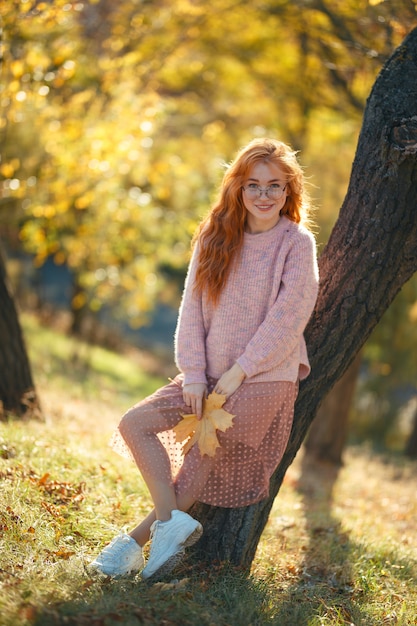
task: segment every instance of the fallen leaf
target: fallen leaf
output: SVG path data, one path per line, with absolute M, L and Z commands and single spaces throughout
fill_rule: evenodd
M 169 583 L 158 582 L 153 584 L 152 591 L 167 591 L 171 593 L 177 593 L 185 589 L 189 582 L 190 578 L 184 578 L 180 580 L 174 580 Z
M 224 432 L 231 427 L 235 416 L 225 411 L 222 407 L 226 400 L 226 395 L 220 394 L 213 392 L 203 402 L 203 413 L 200 421 L 195 414 L 180 415 L 183 419 L 173 428 L 176 437 L 176 441 L 180 443 L 185 442 L 183 446 L 183 453 L 186 454 L 196 442 L 198 443 L 200 454 L 203 455 L 214 456 L 217 449 L 220 445 L 217 437 L 216 430 Z
M 38 485 L 45 485 L 47 483 L 50 476 L 50 474 L 49 473 L 45 473 L 38 481 Z
M 74 551 L 68 550 L 65 548 L 61 548 L 57 551 L 53 553 L 58 557 L 66 560 L 67 559 L 74 555 L 75 553 Z
M 26 605 L 20 609 L 20 616 L 26 621 L 33 622 L 37 616 L 37 607 L 36 607 L 32 605 Z
M 45 550 L 46 554 L 50 557 L 55 557 L 66 560 L 68 559 L 75 554 L 75 552 L 70 550 L 68 550 L 65 548 L 60 548 L 59 550 L 53 551 L 49 550 Z
M 56 519 L 59 521 L 65 521 L 61 514 L 61 511 L 54 505 L 45 501 L 41 501 L 41 506 Z

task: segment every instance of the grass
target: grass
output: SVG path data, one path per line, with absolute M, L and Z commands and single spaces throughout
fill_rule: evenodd
M 91 578 L 85 566 L 103 545 L 123 528 L 128 529 L 150 509 L 150 499 L 132 463 L 112 453 L 107 443 L 124 409 L 166 381 L 166 376 L 158 377 L 146 374 L 143 358 L 123 356 L 82 344 L 38 325 L 34 318 L 24 316 L 24 325 L 36 380 L 46 418 L 44 422 L 14 420 L 1 424 L 0 437 L 0 625 L 51 625 L 110 626 L 114 624 L 138 625 L 295 626 L 384 626 L 417 624 L 417 497 L 417 465 L 397 456 L 375 456 L 365 447 L 348 449 L 344 469 L 337 475 L 324 468 L 312 468 L 301 455 L 288 472 L 260 542 L 250 575 L 221 562 L 205 572 L 196 565 L 176 571 L 174 580 L 150 585 L 135 577 L 117 580 Z
M 91 395 L 108 403 L 118 406 L 132 402 L 153 392 L 157 386 L 167 382 L 167 375 L 150 375 L 147 370 L 155 371 L 155 362 L 149 357 L 136 351 L 130 359 L 111 351 L 79 341 L 50 328 L 40 327 L 35 317 L 27 315 L 23 317 L 25 335 L 37 384 L 41 388 L 47 386 L 52 382 L 54 390 L 71 390 L 71 396 L 84 399 Z

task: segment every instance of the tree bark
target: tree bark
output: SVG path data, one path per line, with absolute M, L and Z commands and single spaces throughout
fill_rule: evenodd
M 359 352 L 345 373 L 336 383 L 324 399 L 310 428 L 304 444 L 306 453 L 310 461 L 329 464 L 340 467 L 343 463 L 343 452 L 347 441 L 349 416 L 363 355 Z
M 40 405 L 33 382 L 30 366 L 16 309 L 12 295 L 8 285 L 5 262 L 0 249 L 0 385 L 0 419 L 4 419 L 9 413 L 22 417 L 41 417 Z
M 279 490 L 286 471 L 298 451 L 321 402 L 349 366 L 381 317 L 403 285 L 417 269 L 417 29 L 414 29 L 388 60 L 379 75 L 368 99 L 348 189 L 338 220 L 319 261 L 321 279 L 318 302 L 305 332 L 313 372 L 301 385 L 295 409 L 295 419 L 287 450 L 271 481 L 269 498 L 251 506 L 239 509 L 223 509 L 197 503 L 192 513 L 202 521 L 205 531 L 195 550 L 199 558 L 209 562 L 220 558 L 249 569 L 275 497 Z

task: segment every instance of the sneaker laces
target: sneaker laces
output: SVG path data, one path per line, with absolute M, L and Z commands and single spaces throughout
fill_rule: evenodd
M 109 545 L 104 548 L 103 552 L 107 552 L 111 550 L 117 556 L 125 549 L 126 545 L 130 542 L 127 535 L 121 534 L 113 540 Z
M 157 521 L 156 521 L 151 525 L 150 530 L 150 541 L 152 541 L 154 537 L 157 527 Z

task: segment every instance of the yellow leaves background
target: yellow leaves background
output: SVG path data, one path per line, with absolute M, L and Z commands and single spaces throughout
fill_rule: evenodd
M 314 198 L 319 205 L 320 237 L 325 242 L 343 198 L 365 99 L 381 63 L 416 21 L 415 12 L 404 3 L 348 2 L 328 4 L 305 2 L 268 3 L 258 0 L 248 3 L 197 0 L 147 2 L 118 1 L 116 10 L 110 2 L 0 2 L 4 58 L 0 97 L 0 128 L 2 147 L 0 170 L 0 227 L 19 235 L 22 247 L 35 256 L 35 266 L 50 258 L 69 267 L 86 306 L 95 311 L 108 304 L 133 325 L 142 325 L 157 301 L 177 305 L 192 232 L 214 198 L 224 162 L 228 162 L 238 147 L 255 136 L 272 135 L 286 140 L 299 150 L 315 187 Z M 73 312 L 80 300 L 73 300 Z

